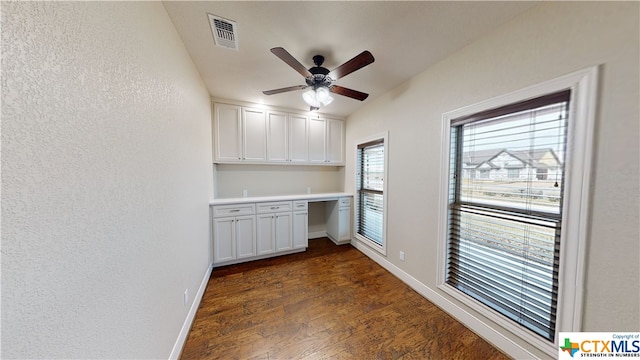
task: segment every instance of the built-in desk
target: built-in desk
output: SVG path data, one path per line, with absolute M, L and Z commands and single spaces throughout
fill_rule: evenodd
M 326 211 L 326 234 L 335 244 L 345 244 L 351 241 L 351 193 L 318 193 L 309 194 L 215 199 L 210 202 L 210 209 L 212 225 L 213 260 L 214 267 L 304 251 L 308 246 L 308 202 L 324 202 Z
M 210 206 L 218 205 L 239 204 L 246 203 L 282 201 L 305 200 L 309 202 L 334 201 L 345 197 L 352 198 L 353 195 L 349 193 L 338 192 L 336 193 L 318 193 L 306 194 L 284 195 L 267 196 L 247 197 L 227 198 L 215 199 L 210 201 Z

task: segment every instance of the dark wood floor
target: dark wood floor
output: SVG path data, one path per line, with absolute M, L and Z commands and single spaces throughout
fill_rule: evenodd
M 309 249 L 303 253 L 214 269 L 181 356 L 182 359 L 465 359 L 509 359 L 505 355 L 479 337 L 350 245 L 337 246 L 326 238 L 309 240 Z

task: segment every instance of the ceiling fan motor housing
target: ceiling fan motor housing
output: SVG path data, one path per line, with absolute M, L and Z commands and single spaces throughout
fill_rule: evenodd
M 312 86 L 315 90 L 319 87 L 328 87 L 332 84 L 332 79 L 326 76 L 331 72 L 328 69 L 321 66 L 324 61 L 324 57 L 321 55 L 315 55 L 313 58 L 314 64 L 317 66 L 309 68 L 309 72 L 314 75 L 306 78 L 306 82 L 308 86 Z

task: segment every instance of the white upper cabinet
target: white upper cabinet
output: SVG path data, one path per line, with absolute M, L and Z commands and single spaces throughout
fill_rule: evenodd
M 327 119 L 327 154 L 326 159 L 328 163 L 335 164 L 344 164 L 345 151 L 344 150 L 345 145 L 344 136 L 345 138 L 344 129 L 344 121 L 340 120 L 331 119 Z
M 335 119 L 311 118 L 310 121 L 309 147 L 309 162 L 314 164 L 335 165 L 344 165 L 345 149 L 345 142 L 344 121 Z
M 239 106 L 223 104 L 216 104 L 214 108 L 214 115 L 213 138 L 215 139 L 214 146 L 214 159 L 219 162 L 237 162 L 242 160 L 242 108 Z
M 267 161 L 277 163 L 285 163 L 289 161 L 289 120 L 286 113 L 274 112 L 267 112 Z
M 267 114 L 267 161 L 270 163 L 291 163 L 304 164 L 308 162 L 309 118 L 303 115 L 290 114 L 279 112 L 269 111 Z
M 266 145 L 267 141 L 266 122 L 266 114 L 264 110 L 245 108 L 243 108 L 243 147 L 244 153 L 243 160 L 249 162 L 262 162 L 266 161 Z
M 326 164 L 326 120 L 322 118 L 311 118 L 309 124 L 309 163 L 317 163 Z
M 336 119 L 315 118 L 304 115 L 273 110 L 266 110 L 236 105 L 215 103 L 214 108 L 214 124 L 213 128 L 214 158 L 215 163 L 295 164 L 300 165 L 327 165 L 340 166 L 344 165 L 345 147 L 345 140 L 344 121 Z
M 266 114 L 264 110 L 248 108 L 234 105 L 222 104 L 215 104 L 214 109 L 214 124 L 213 129 L 214 149 L 214 161 L 221 163 L 231 163 L 248 162 L 261 163 L 266 161 Z
M 290 161 L 294 163 L 307 163 L 309 160 L 309 118 L 303 115 L 289 114 L 289 147 Z

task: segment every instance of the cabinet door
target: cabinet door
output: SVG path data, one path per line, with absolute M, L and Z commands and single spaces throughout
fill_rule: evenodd
M 308 248 L 308 211 L 301 211 L 299 212 L 293 212 L 293 248 Z
M 308 143 L 309 139 L 309 120 L 306 116 L 290 114 L 289 117 L 289 138 L 290 136 L 289 158 L 291 162 L 304 163 L 309 161 L 309 147 Z
M 340 207 L 339 210 L 339 232 L 338 236 L 340 241 L 349 240 L 351 239 L 350 222 L 350 207 Z
M 243 108 L 243 161 L 262 162 L 266 162 L 266 115 L 264 110 L 247 108 Z
M 235 253 L 235 239 L 236 233 L 235 218 L 221 218 L 219 219 L 214 219 L 213 224 L 213 251 L 214 263 L 217 263 L 236 259 Z
M 214 160 L 221 162 L 236 162 L 242 160 L 242 114 L 241 107 L 232 105 L 222 104 L 215 104 L 214 127 L 213 133 L 214 145 Z
M 340 120 L 327 119 L 327 155 L 326 160 L 333 164 L 344 164 L 344 122 Z
M 242 216 L 240 217 L 236 217 L 235 224 L 236 245 L 237 253 L 237 258 L 242 258 L 254 256 L 256 255 L 256 237 L 255 216 Z
M 258 229 L 257 234 L 257 254 L 260 255 L 272 253 L 275 251 L 275 214 L 264 214 L 257 216 Z
M 309 163 L 325 163 L 326 157 L 326 120 L 319 118 L 309 118 Z
M 272 162 L 279 162 L 283 163 L 289 161 L 289 129 L 287 115 L 283 113 L 269 112 L 267 115 L 267 161 Z
M 288 250 L 293 248 L 292 223 L 292 212 L 286 213 L 277 213 L 275 216 L 276 229 L 275 238 L 276 251 Z

